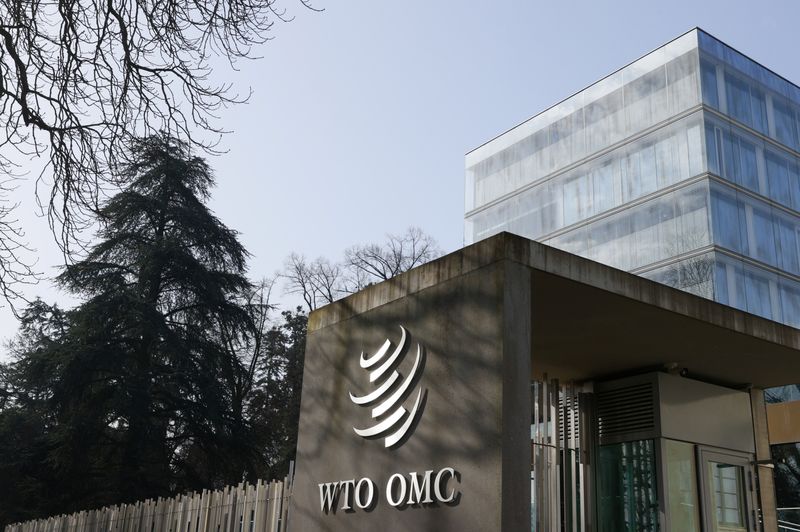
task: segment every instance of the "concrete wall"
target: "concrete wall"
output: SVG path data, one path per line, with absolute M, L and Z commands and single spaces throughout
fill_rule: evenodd
M 531 269 L 502 259 L 417 290 L 360 313 L 334 305 L 313 314 L 307 342 L 296 471 L 290 518 L 291 530 L 304 532 L 327 531 L 402 531 L 529 530 L 530 500 L 529 412 Z M 360 353 L 373 354 L 388 337 L 395 347 L 400 335 L 399 324 L 411 333 L 408 352 L 398 371 L 407 376 L 419 343 L 425 350 L 425 366 L 416 389 L 423 389 L 426 396 L 418 425 L 402 445 L 387 450 L 382 439 L 367 440 L 355 434 L 352 427 L 364 428 L 374 424 L 368 409 L 351 403 L 348 392 L 361 396 L 373 390 L 367 371 L 359 366 Z M 461 495 L 455 503 L 391 507 L 386 499 L 385 486 L 391 475 L 447 468 L 458 470 L 458 482 L 450 482 L 448 488 L 457 488 Z M 372 510 L 322 512 L 318 484 L 367 477 L 376 482 L 378 499 Z M 413 392 L 404 404 L 410 409 L 417 394 Z M 345 319 L 335 319 L 325 312 L 333 312 Z
M 751 453 L 755 451 L 754 444 L 753 421 L 751 413 L 750 395 L 746 392 L 665 374 L 659 374 L 659 385 L 661 429 L 661 435 L 666 438 L 693 442 L 699 444 Z
M 760 388 L 800 381 L 798 364 L 799 331 L 510 234 L 503 233 L 369 288 L 310 314 L 295 482 L 290 519 L 292 531 L 504 530 L 530 530 L 530 378 L 544 371 L 565 380 L 594 381 L 671 367 L 688 368 L 689 375 L 700 380 Z M 382 440 L 364 440 L 352 431 L 373 425 L 369 410 L 351 403 L 348 394 L 363 395 L 375 389 L 358 360 L 362 351 L 372 355 L 387 338 L 397 343 L 401 324 L 411 333 L 410 346 L 398 371 L 407 376 L 418 343 L 425 347 L 425 368 L 414 390 L 425 390 L 424 409 L 413 433 L 398 448 L 385 448 Z M 665 435 L 730 448 L 753 449 L 752 419 L 744 426 L 749 410 L 745 393 L 696 395 L 707 413 L 719 408 L 737 410 L 739 432 L 723 441 L 713 436 L 725 427 L 682 422 L 697 415 L 697 409 L 680 404 L 697 390 L 677 390 L 668 400 L 670 411 L 659 416 L 676 420 Z M 385 486 L 391 475 L 449 468 L 459 470 L 457 503 L 396 508 L 387 505 Z M 365 478 L 377 483 L 379 501 L 369 510 L 322 512 L 318 484 Z M 415 392 L 403 404 L 410 409 Z

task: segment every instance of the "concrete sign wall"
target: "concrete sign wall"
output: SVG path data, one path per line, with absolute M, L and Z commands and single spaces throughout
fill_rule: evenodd
M 381 285 L 316 312 L 311 318 L 306 355 L 296 472 L 290 519 L 292 531 L 404 531 L 529 530 L 530 497 L 529 398 L 530 364 L 530 269 L 505 259 L 447 280 L 338 321 L 324 315 L 327 311 L 347 316 L 342 307 L 359 308 L 357 297 L 381 298 Z M 409 276 L 426 274 L 424 268 L 407 273 L 402 283 L 416 285 Z

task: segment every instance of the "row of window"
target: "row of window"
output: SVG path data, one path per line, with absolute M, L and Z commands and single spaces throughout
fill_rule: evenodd
M 800 327 L 800 283 L 793 280 L 721 253 L 712 252 L 640 274 L 650 279 L 739 309 L 765 318 L 795 327 Z
M 545 241 L 549 245 L 624 270 L 634 270 L 711 244 L 708 219 L 707 196 L 707 185 L 700 183 L 650 200 L 640 205 L 619 212 Z
M 541 183 L 483 211 L 470 216 L 467 220 L 467 241 L 481 240 L 504 229 L 535 239 L 591 217 L 598 215 L 704 172 L 700 118 L 696 115 L 682 120 L 562 175 Z
M 762 85 L 735 72 L 729 67 L 703 59 L 701 63 L 701 81 L 703 102 L 725 114 L 795 150 L 800 152 L 800 102 L 793 102 L 782 96 L 765 89 Z
M 625 270 L 636 270 L 714 244 L 796 275 L 800 275 L 800 218 L 788 216 L 781 210 L 717 182 L 701 182 L 655 198 L 545 241 L 549 245 Z M 800 283 L 720 253 L 710 253 L 643 273 L 645 277 L 746 311 L 767 318 L 800 328 Z
M 713 183 L 711 190 L 711 213 L 713 229 L 713 239 L 716 244 L 779 269 L 800 276 L 800 217 L 788 214 L 746 194 L 737 192 L 724 185 Z
M 620 79 L 619 87 L 593 100 L 589 89 L 573 97 L 579 105 L 567 115 L 559 118 L 508 147 L 467 168 L 468 210 L 476 208 L 620 141 L 700 103 L 698 91 L 698 53 L 695 49 L 664 64 L 657 65 L 650 71 L 630 80 L 625 79 L 630 76 L 625 70 L 613 76 Z
M 800 211 L 800 160 L 786 152 L 778 149 L 734 126 L 706 117 L 705 122 L 708 170 L 736 184 L 795 210 Z

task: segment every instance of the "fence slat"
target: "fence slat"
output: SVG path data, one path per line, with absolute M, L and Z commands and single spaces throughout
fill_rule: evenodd
M 245 483 L 216 490 L 204 490 L 168 498 L 148 499 L 129 504 L 118 505 L 7 525 L 3 532 L 286 532 L 291 484 L 291 475 L 280 481 L 267 482 L 259 479 L 252 484 Z

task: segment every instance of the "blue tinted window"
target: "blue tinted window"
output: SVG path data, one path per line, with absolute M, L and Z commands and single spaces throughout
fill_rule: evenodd
M 738 204 L 734 195 L 722 194 L 715 190 L 712 195 L 712 214 L 714 237 L 715 243 L 734 251 L 742 252 L 740 234 L 740 224 Z
M 767 118 L 766 101 L 765 96 L 763 91 L 751 85 L 751 100 L 753 127 L 764 134 L 768 133 Z
M 719 175 L 723 175 L 720 166 L 720 151 L 721 139 L 719 138 L 718 131 L 710 124 L 705 126 L 706 136 L 706 142 L 708 170 L 710 172 Z
M 774 98 L 773 103 L 773 107 L 777 140 L 790 147 L 797 149 L 798 145 L 797 131 L 795 121 L 794 111 L 786 104 Z
M 748 189 L 759 192 L 758 175 L 758 169 L 755 145 L 743 139 L 738 139 L 739 143 L 739 148 L 741 167 L 740 175 L 741 179 L 740 183 Z
M 748 312 L 761 316 L 768 319 L 773 319 L 770 290 L 768 280 L 758 273 L 751 271 L 745 271 L 745 282 L 747 305 Z
M 703 102 L 711 106 L 716 109 L 719 109 L 719 102 L 717 85 L 716 66 L 706 61 L 701 61 L 701 78 Z
M 775 250 L 775 243 L 771 213 L 765 209 L 759 208 L 752 208 L 752 230 L 755 238 L 754 249 L 751 246 L 751 251 L 755 251 L 754 257 L 769 264 L 774 265 L 776 261 Z
M 797 234 L 794 224 L 787 220 L 779 219 L 776 224 L 776 230 L 778 234 L 778 240 L 780 248 L 779 252 L 780 262 L 779 267 L 784 270 L 796 274 L 800 274 L 800 263 L 798 256 L 798 251 Z
M 800 211 L 800 174 L 798 171 L 798 167 L 795 160 L 789 162 L 788 167 L 788 181 L 791 197 L 791 206 L 796 210 Z
M 781 297 L 783 314 L 785 322 L 789 325 L 800 329 L 800 288 L 796 282 L 784 279 L 781 284 Z M 800 392 L 799 387 L 796 392 Z
M 770 197 L 775 200 L 789 206 L 791 198 L 789 190 L 789 182 L 788 161 L 784 158 L 770 151 L 765 151 L 765 158 Z
M 743 310 L 747 310 L 744 283 L 744 276 L 740 264 L 726 261 L 720 261 L 721 255 L 716 253 L 716 261 L 714 285 L 715 295 L 715 300 L 721 303 Z
M 748 86 L 742 81 L 726 72 L 726 94 L 727 98 L 728 114 L 734 118 L 748 125 L 752 125 L 752 116 L 751 112 Z

